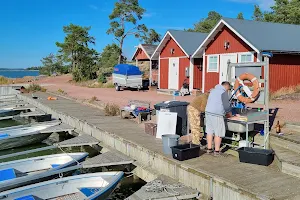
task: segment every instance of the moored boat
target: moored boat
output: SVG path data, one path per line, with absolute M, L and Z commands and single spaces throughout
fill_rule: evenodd
M 20 126 L 14 127 L 4 128 L 0 129 L 0 150 L 8 149 L 18 147 L 24 146 L 41 142 L 42 141 L 49 137 L 52 133 L 41 133 L 41 131 L 51 127 L 54 126 L 58 125 L 62 122 L 58 121 L 50 121 L 52 122 L 39 123 L 31 125 Z
M 56 154 L 36 157 L 0 163 L 0 192 L 6 190 L 22 186 L 29 184 L 35 183 L 41 180 L 46 180 L 51 178 L 52 171 L 56 171 L 65 168 L 78 164 L 84 160 L 89 154 L 85 152 L 79 152 L 77 153 L 70 153 Z
M 124 172 L 101 172 L 99 173 L 94 173 L 79 175 L 52 180 L 30 185 L 10 190 L 0 193 L 0 199 L 5 200 L 23 200 L 28 199 L 32 200 L 37 199 L 44 199 L 42 200 L 51 199 L 89 199 L 93 200 L 96 199 L 105 200 L 114 190 L 123 177 Z

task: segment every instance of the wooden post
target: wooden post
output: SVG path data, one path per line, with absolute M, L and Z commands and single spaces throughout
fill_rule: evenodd
M 150 63 L 149 76 L 149 87 L 151 87 L 152 83 L 152 61 L 150 58 Z

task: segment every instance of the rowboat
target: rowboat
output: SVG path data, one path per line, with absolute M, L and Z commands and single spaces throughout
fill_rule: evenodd
M 41 133 L 41 131 L 51 127 L 54 126 L 58 125 L 62 122 L 58 121 L 50 121 L 52 122 L 38 123 L 30 125 L 19 126 L 0 129 L 0 150 L 8 149 L 18 147 L 24 146 L 41 142 L 42 141 L 49 137 L 52 133 Z
M 43 156 L 35 157 L 24 159 L 11 161 L 9 162 L 0 163 L 0 192 L 6 190 L 22 186 L 29 184 L 35 183 L 41 180 L 46 180 L 51 178 L 52 172 L 78 164 L 84 160 L 89 154 L 84 152 L 80 152 L 78 153 L 70 153 L 56 154 Z
M 93 200 L 96 199 L 105 200 L 114 190 L 123 177 L 124 172 L 102 172 L 98 173 L 93 173 L 73 176 L 69 177 L 61 178 L 43 182 L 22 187 L 10 190 L 0 193 L 0 200 L 39 200 L 66 199 L 89 199 Z

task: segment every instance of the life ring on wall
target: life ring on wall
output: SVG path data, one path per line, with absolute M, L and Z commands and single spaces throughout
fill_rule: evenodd
M 236 80 L 234 85 L 234 89 L 236 92 L 236 94 L 235 94 L 239 101 L 243 102 L 244 103 L 251 103 L 255 101 L 259 94 L 260 90 L 259 86 L 259 82 L 257 78 L 252 74 L 248 73 L 243 73 L 245 74 L 241 74 Z M 245 80 L 251 81 L 251 82 L 253 85 L 253 92 L 251 93 L 250 89 L 242 82 Z M 241 84 L 243 86 L 245 91 L 248 96 L 249 97 L 244 97 L 239 90 L 239 88 Z

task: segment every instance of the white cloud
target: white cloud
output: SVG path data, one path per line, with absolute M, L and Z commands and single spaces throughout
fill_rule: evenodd
M 262 10 L 269 10 L 271 6 L 275 5 L 274 4 L 274 0 L 229 0 L 229 1 L 241 3 L 255 4 L 259 5 Z
M 89 5 L 90 8 L 94 10 L 98 10 L 98 7 L 94 5 Z

